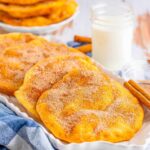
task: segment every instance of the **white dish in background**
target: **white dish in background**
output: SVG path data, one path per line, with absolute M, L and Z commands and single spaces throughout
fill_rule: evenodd
M 59 150 L 150 150 L 150 111 L 146 109 L 145 110 L 145 117 L 142 128 L 130 141 L 122 142 L 118 143 L 114 143 L 103 141 L 90 142 L 78 143 L 65 143 L 56 138 L 49 132 L 48 132 L 46 128 L 41 124 L 41 126 L 43 130 L 48 136 L 48 137 L 53 145 L 53 146 Z M 10 108 L 18 115 L 26 118 L 30 118 L 26 113 L 24 110 L 24 108 L 19 104 L 17 102 L 15 99 L 16 98 L 4 98 L 3 102 Z M 106 73 L 110 75 L 111 77 L 115 79 L 122 84 L 123 84 L 124 80 L 113 74 L 112 72 L 108 71 L 102 67 Z M 97 63 L 96 64 L 101 67 L 102 66 Z M 0 100 L 1 102 L 1 98 Z M 23 111 L 20 111 L 21 110 Z
M 39 26 L 31 27 L 19 26 L 15 26 L 11 25 L 1 22 L 0 23 L 0 28 L 7 32 L 29 32 L 34 34 L 43 35 L 53 32 L 59 29 L 59 30 L 68 24 L 73 21 L 78 14 L 79 13 L 79 9 L 77 9 L 77 10 L 71 17 L 60 22 L 55 24 L 53 24 L 46 26 Z
M 150 80 L 150 65 L 146 60 L 142 59 L 140 60 L 135 60 L 131 62 L 127 63 L 129 64 L 124 65 L 122 69 L 121 70 L 121 75 L 125 80 L 129 80 L 132 79 L 138 81 L 136 82 L 144 80 Z

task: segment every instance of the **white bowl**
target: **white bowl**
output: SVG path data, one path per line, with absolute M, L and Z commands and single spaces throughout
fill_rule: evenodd
M 43 35 L 50 33 L 57 30 L 58 29 L 59 29 L 73 21 L 78 14 L 79 13 L 79 9 L 77 9 L 77 10 L 70 18 L 66 19 L 61 22 L 54 24 L 53 24 L 46 26 L 41 26 L 31 27 L 19 26 L 15 26 L 11 25 L 1 22 L 0 21 L 0 26 L 4 31 L 9 32 L 29 32 L 34 34 Z

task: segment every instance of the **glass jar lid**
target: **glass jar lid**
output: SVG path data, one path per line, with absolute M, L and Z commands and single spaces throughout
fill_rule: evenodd
M 110 0 L 112 1 L 101 1 L 97 4 L 93 6 L 92 7 L 92 17 L 93 23 L 98 24 L 96 25 L 106 26 L 120 27 L 133 26 L 135 21 L 134 14 L 131 7 L 128 3 L 119 1 L 114 1 Z

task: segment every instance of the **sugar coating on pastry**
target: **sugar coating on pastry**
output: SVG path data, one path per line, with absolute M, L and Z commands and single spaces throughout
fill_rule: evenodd
M 14 46 L 18 46 L 20 44 L 25 44 L 32 41 L 32 40 L 36 40 L 34 39 L 38 37 L 34 35 L 29 33 L 23 33 L 25 34 L 19 33 L 9 33 L 7 34 L 1 34 L 0 37 L 0 51 L 1 51 L 7 48 L 8 49 L 10 47 Z
M 25 6 L 15 5 L 9 5 L 1 3 L 0 4 L 0 11 L 6 12 L 6 13 L 15 18 L 24 18 L 37 16 L 49 14 L 51 11 L 51 14 L 55 10 L 60 9 L 64 4 L 66 0 L 63 0 L 59 1 L 49 1 L 38 3 L 34 5 Z
M 89 141 L 96 141 L 101 140 L 113 142 L 118 142 L 125 141 L 131 139 L 140 128 L 141 128 L 143 119 L 143 110 L 139 103 L 137 99 L 130 94 L 127 90 L 118 83 L 107 76 L 98 70 L 86 68 L 88 69 L 76 69 L 70 72 L 66 75 L 58 82 L 51 88 L 43 93 L 40 97 L 37 103 L 36 108 L 37 111 L 45 125 L 54 136 L 64 141 L 69 142 L 73 142 L 77 143 Z
M 23 84 L 19 89 L 19 90 L 15 92 L 15 95 L 19 102 L 36 118 L 40 118 L 39 117 L 35 109 L 37 101 L 41 94 L 46 90 L 50 88 L 57 82 L 61 79 L 62 79 L 64 75 L 65 75 L 73 69 L 78 68 L 85 68 L 87 67 L 89 62 L 84 59 L 80 56 L 75 56 L 73 52 L 72 54 L 73 54 L 72 56 L 70 52 L 70 55 L 66 56 L 55 56 L 45 59 L 44 59 L 31 68 L 26 74 L 25 77 Z M 92 67 L 96 68 L 95 66 Z
M 45 46 L 44 46 L 42 41 L 38 39 L 35 40 L 30 42 L 30 43 L 17 46 L 8 48 L 9 49 L 4 49 L 0 55 L 0 91 L 6 93 L 6 94 L 10 94 L 12 95 L 14 91 L 18 89 L 21 84 L 22 84 L 24 76 L 27 70 L 28 70 L 38 61 L 44 58 Z
M 5 94 L 13 95 L 14 91 L 15 91 L 20 87 L 23 82 L 24 77 L 26 72 L 34 65 L 39 61 L 45 58 L 50 57 L 54 57 L 63 55 L 66 56 L 66 55 L 79 56 L 83 58 L 88 59 L 89 58 L 82 53 L 74 49 L 72 49 L 64 45 L 55 43 L 49 42 L 42 38 L 28 33 L 8 33 L 10 34 L 6 34 L 0 35 L 0 52 L 1 50 L 0 57 L 0 92 L 7 93 Z
M 48 51 L 48 55 L 52 56 L 50 57 L 66 56 L 76 56 L 83 57 L 81 58 L 88 60 L 86 61 L 91 61 L 90 58 L 83 53 L 76 49 L 71 47 L 69 47 L 64 44 L 58 43 L 60 44 L 53 42 L 49 42 L 49 47 L 52 49 L 49 53 Z

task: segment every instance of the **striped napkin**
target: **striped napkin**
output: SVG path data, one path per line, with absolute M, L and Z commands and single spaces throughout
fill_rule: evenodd
M 46 134 L 44 132 L 37 122 L 33 121 L 34 120 L 24 118 L 19 116 L 4 104 L 2 99 L 0 96 L 0 150 L 5 150 L 9 149 L 14 150 L 55 150 Z

